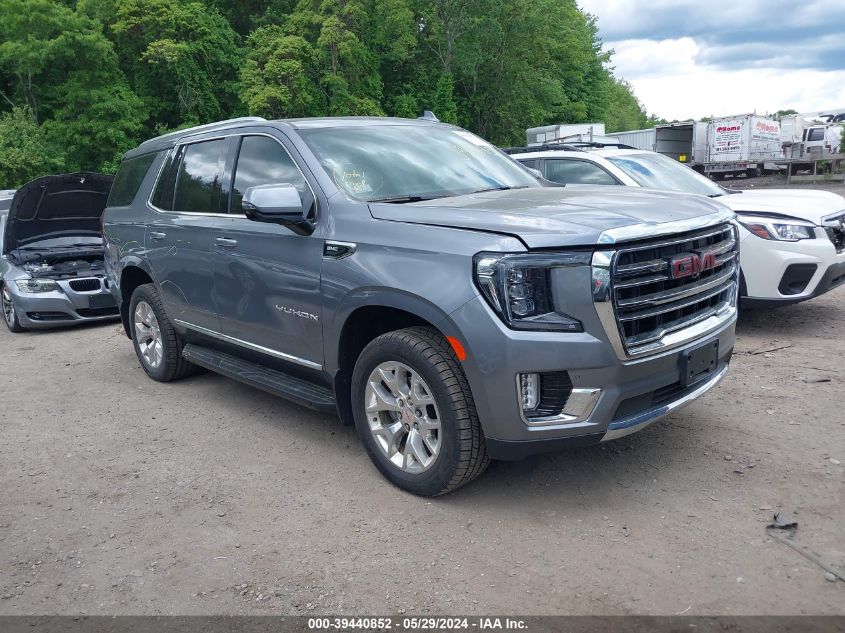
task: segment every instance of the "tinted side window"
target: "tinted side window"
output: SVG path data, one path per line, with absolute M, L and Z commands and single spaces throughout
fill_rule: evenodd
M 157 154 L 152 153 L 124 160 L 121 164 L 113 182 L 106 206 L 127 206 L 132 202 L 149 168 Z
M 569 159 L 563 160 L 545 160 L 545 177 L 549 180 L 563 184 L 614 185 L 618 184 L 614 178 L 600 167 L 586 161 Z
M 181 159 L 184 148 L 180 148 L 179 150 L 171 152 L 166 159 L 153 192 L 151 199 L 152 204 L 158 208 L 164 210 L 173 210 L 173 198 L 177 169 Z
M 538 161 L 535 159 L 520 159 L 519 162 L 525 166 L 529 168 L 537 169 L 537 163 Z
M 824 128 L 813 128 L 808 131 L 807 141 L 817 141 L 824 140 L 825 132 Z
M 203 213 L 220 213 L 220 192 L 223 168 L 228 140 L 218 140 L 195 143 L 186 146 L 177 172 L 173 206 L 173 211 Z
M 270 184 L 293 184 L 304 198 L 307 190 L 307 183 L 298 168 L 282 145 L 274 139 L 262 136 L 245 136 L 242 140 L 237 162 L 232 190 L 231 213 L 243 213 L 242 198 L 248 188 L 256 186 Z

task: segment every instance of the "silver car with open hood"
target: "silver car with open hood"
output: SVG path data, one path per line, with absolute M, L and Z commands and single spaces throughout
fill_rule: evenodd
M 42 177 L 28 183 L 15 192 L 6 210 L 0 209 L 0 286 L 4 321 L 9 330 L 15 332 L 118 318 L 118 309 L 105 283 L 101 218 L 113 180 L 113 176 L 91 173 L 75 173 Z

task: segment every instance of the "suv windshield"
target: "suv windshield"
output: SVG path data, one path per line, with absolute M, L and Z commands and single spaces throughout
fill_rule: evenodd
M 605 156 L 608 160 L 624 171 L 640 185 L 645 187 L 670 190 L 716 197 L 724 195 L 728 192 L 705 177 L 672 159 L 658 153 L 639 153 L 617 156 Z
M 462 195 L 484 190 L 541 187 L 539 181 L 522 167 L 490 144 L 471 133 L 456 128 L 424 125 L 374 125 L 370 126 L 325 128 L 299 131 L 301 136 L 339 188 L 354 198 L 369 201 L 413 202 L 417 200 Z

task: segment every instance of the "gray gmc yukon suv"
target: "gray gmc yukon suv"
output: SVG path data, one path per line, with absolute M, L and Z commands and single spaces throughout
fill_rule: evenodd
M 734 343 L 738 245 L 731 211 L 703 197 L 647 190 L 551 187 L 479 137 L 459 128 L 427 120 L 347 118 L 270 121 L 250 117 L 179 131 L 146 142 L 124 156 L 103 218 L 108 282 L 143 368 L 154 380 L 169 381 L 187 376 L 198 365 L 353 423 L 374 464 L 392 483 L 420 495 L 440 495 L 469 482 L 484 470 L 490 459 L 515 459 L 541 451 L 614 439 L 640 429 L 713 388 L 725 374 Z

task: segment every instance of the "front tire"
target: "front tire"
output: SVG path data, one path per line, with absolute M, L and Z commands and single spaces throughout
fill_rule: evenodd
M 352 377 L 352 402 L 356 429 L 371 459 L 382 474 L 397 487 L 421 496 L 437 496 L 453 491 L 478 477 L 489 464 L 484 438 L 467 381 L 452 348 L 442 335 L 432 328 L 414 327 L 383 334 L 369 343 L 358 358 Z
M 167 382 L 180 379 L 196 371 L 196 366 L 186 360 L 182 355 L 184 344 L 182 338 L 175 330 L 165 311 L 159 294 L 153 284 L 144 284 L 135 289 L 130 300 L 129 310 L 130 330 L 134 348 L 143 369 L 153 379 L 162 382 Z
M 20 324 L 11 293 L 7 285 L 4 282 L 0 291 L 0 300 L 2 306 L 4 321 L 8 329 L 13 333 L 21 333 L 28 330 Z

